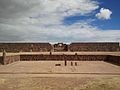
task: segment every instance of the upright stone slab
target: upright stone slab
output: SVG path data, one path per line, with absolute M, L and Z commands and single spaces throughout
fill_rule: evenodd
M 3 50 L 3 63 L 5 66 L 6 62 L 6 52 L 7 51 Z

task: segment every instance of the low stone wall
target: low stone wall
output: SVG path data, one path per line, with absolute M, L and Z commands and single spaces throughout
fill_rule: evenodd
M 110 63 L 115 64 L 120 66 L 120 56 L 105 55 L 20 55 L 20 60 L 23 61 L 48 61 L 52 60 L 53 61 L 62 61 L 66 60 L 71 61 L 104 61 Z
M 104 61 L 110 63 L 115 64 L 120 66 L 120 56 L 105 55 L 42 55 L 36 54 L 38 55 L 15 55 L 3 57 L 1 55 L 0 59 L 0 63 L 5 65 L 8 64 L 18 61 L 66 61 L 64 60 L 71 61 Z
M 108 57 L 109 58 L 104 61 L 117 65 L 119 65 L 120 67 L 120 56 L 113 56 L 109 55 Z
M 58 61 L 61 60 L 59 61 L 64 60 L 73 61 L 73 60 L 77 61 L 75 60 L 80 61 L 98 61 L 96 60 L 100 61 L 104 61 L 107 57 L 106 55 L 20 55 L 20 60 L 23 61 L 38 61 L 43 60 L 45 61 L 52 60 Z
M 3 63 L 4 65 L 12 63 L 18 61 L 20 61 L 20 56 L 18 55 L 15 55 L 11 56 L 7 56 L 3 59 Z

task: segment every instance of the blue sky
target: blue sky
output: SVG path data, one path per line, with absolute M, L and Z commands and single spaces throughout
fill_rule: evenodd
M 114 1 L 108 0 L 98 0 L 101 4 L 100 3 L 100 7 L 102 7 L 110 9 L 112 11 L 112 15 L 110 20 L 106 21 L 98 20 L 94 23 L 97 23 L 98 27 L 100 26 L 100 28 L 105 29 L 109 29 L 113 30 L 111 29 L 115 30 L 119 30 L 120 28 L 120 1 L 118 0 Z
M 82 41 L 89 42 L 120 42 L 120 5 L 120 1 L 118 0 L 113 0 L 115 1 L 109 0 L 0 0 L 0 41 L 23 41 L 27 42 L 31 41 L 40 42 L 78 42 Z
M 99 3 L 99 9 L 95 11 L 94 12 L 94 13 L 98 13 L 100 8 L 103 7 L 111 10 L 112 12 L 111 19 L 107 20 L 101 20 L 96 18 L 94 14 L 86 15 L 88 16 L 75 15 L 67 17 L 66 16 L 63 22 L 63 24 L 68 25 L 75 24 L 73 23 L 79 22 L 83 20 L 91 19 L 95 19 L 94 20 L 91 24 L 91 25 L 96 26 L 101 29 L 105 30 L 109 30 L 107 29 L 112 30 L 119 30 L 120 28 L 120 1 L 118 0 L 117 1 L 116 3 L 116 1 L 104 0 L 97 0 Z

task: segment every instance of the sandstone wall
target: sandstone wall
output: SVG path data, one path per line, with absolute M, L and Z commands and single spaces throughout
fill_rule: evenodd
M 113 56 L 109 55 L 108 58 L 109 59 L 104 60 L 107 62 L 118 65 L 120 66 L 120 56 Z
M 70 50 L 68 51 L 109 51 L 107 52 L 114 51 L 119 51 L 119 43 L 72 43 L 70 44 L 68 49 Z
M 18 55 L 15 55 L 11 56 L 7 56 L 3 59 L 3 63 L 4 65 L 12 63 L 18 61 L 20 61 L 20 56 Z
M 119 43 L 112 43 L 108 42 L 110 43 L 105 42 L 107 43 L 103 43 L 99 42 L 101 43 L 72 43 L 69 45 L 63 44 L 63 46 L 56 46 L 60 44 L 54 44 L 54 49 L 50 43 L 0 43 L 0 51 L 1 53 L 4 49 L 6 52 L 45 52 L 54 50 L 57 51 L 109 51 L 107 52 L 114 51 L 120 51 Z
M 46 61 L 53 60 L 57 61 L 61 60 L 59 61 L 64 60 L 73 61 L 73 60 L 77 61 L 75 60 L 82 61 L 98 61 L 96 60 L 100 61 L 104 61 L 107 57 L 106 55 L 20 55 L 21 62 L 22 61 Z
M 0 51 L 1 53 L 4 49 L 6 52 L 42 52 L 40 51 L 44 52 L 47 51 L 51 51 L 52 47 L 51 44 L 47 43 L 0 43 Z
M 18 61 L 66 61 L 64 60 L 71 61 L 75 61 L 73 60 L 78 61 L 104 61 L 110 63 L 115 64 L 120 66 L 120 56 L 116 56 L 106 55 L 14 55 L 10 56 L 7 56 L 3 58 L 1 55 L 0 59 L 0 63 L 5 65 L 8 64 Z
M 3 64 L 3 58 L 4 57 L 0 56 L 0 64 Z

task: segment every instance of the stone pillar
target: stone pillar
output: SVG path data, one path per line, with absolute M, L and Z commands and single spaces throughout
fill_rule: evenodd
M 65 66 L 67 66 L 67 60 L 65 60 Z
M 73 66 L 73 62 L 71 62 L 71 66 Z
M 70 46 L 68 44 L 67 49 L 67 51 L 70 52 Z
M 78 60 L 78 55 L 79 54 L 75 53 L 75 60 Z
M 3 50 L 3 63 L 5 66 L 6 62 L 6 52 L 7 51 Z
M 63 57 L 62 55 L 64 62 L 65 66 L 67 66 L 67 61 L 64 54 L 63 53 Z
M 50 51 L 50 55 L 52 55 L 52 51 Z
M 75 66 L 77 66 L 77 62 L 75 62 Z
M 52 45 L 52 47 L 51 51 L 54 52 L 54 45 Z

